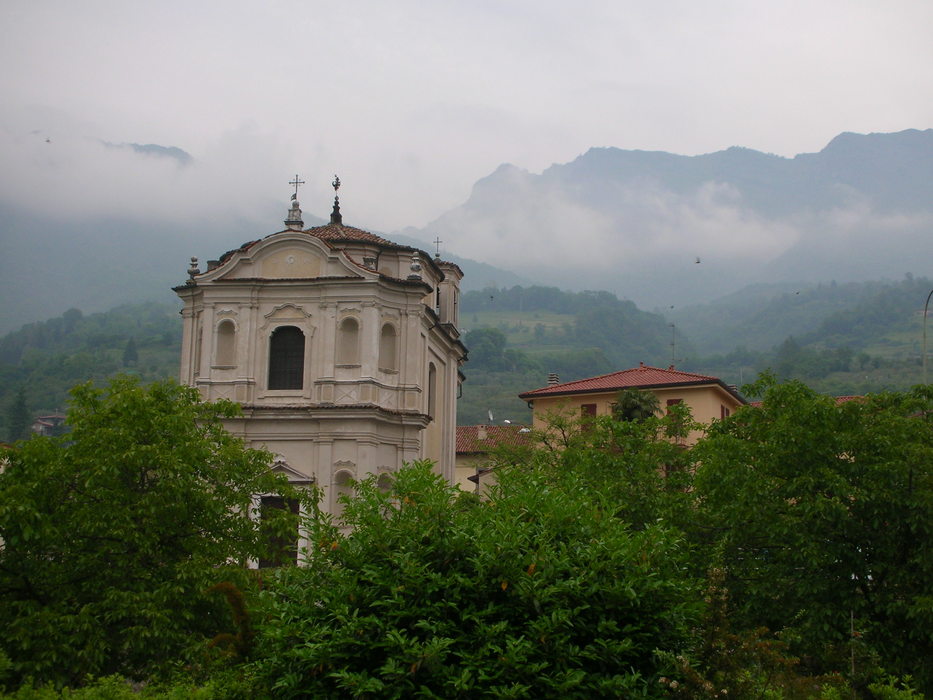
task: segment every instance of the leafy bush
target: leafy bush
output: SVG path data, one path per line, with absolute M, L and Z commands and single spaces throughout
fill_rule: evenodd
M 246 571 L 240 564 L 262 552 L 269 538 L 263 527 L 289 527 L 284 511 L 279 522 L 256 523 L 247 516 L 255 493 L 287 493 L 288 483 L 268 471 L 269 454 L 249 449 L 223 430 L 220 419 L 237 411 L 235 404 L 203 404 L 196 390 L 166 382 L 143 387 L 129 377 L 114 379 L 105 392 L 84 384 L 74 389 L 68 420 L 72 432 L 63 438 L 33 438 L 9 452 L 9 466 L 0 475 L 0 650 L 10 659 L 11 675 L 17 683 L 28 677 L 40 683 L 80 684 L 86 676 L 118 673 L 139 678 L 170 665 L 190 646 L 231 627 L 229 611 L 222 596 L 206 592 L 210 586 L 224 580 L 246 582 Z
M 402 470 L 387 491 L 371 477 L 358 485 L 358 497 L 346 501 L 340 527 L 320 512 L 308 523 L 314 545 L 306 568 L 284 571 L 265 595 L 269 619 L 260 633 L 259 677 L 281 697 L 631 697 L 660 697 L 658 650 L 680 650 L 697 615 L 695 582 L 684 576 L 684 553 L 677 538 L 660 526 L 633 533 L 598 494 L 569 474 L 558 482 L 535 468 L 504 470 L 486 502 L 456 491 L 422 463 Z

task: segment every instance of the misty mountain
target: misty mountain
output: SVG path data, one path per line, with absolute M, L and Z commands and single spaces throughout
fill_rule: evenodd
M 699 156 L 594 147 L 570 163 L 555 165 L 536 175 L 506 164 L 476 183 L 468 201 L 422 229 L 408 228 L 382 236 L 432 252 L 435 237 L 442 239 L 441 255 L 465 269 L 464 290 L 545 283 L 573 290 L 606 289 L 645 308 L 680 308 L 733 293 L 751 284 L 801 285 L 933 274 L 933 129 L 889 134 L 841 134 L 818 153 L 786 158 L 739 147 Z M 249 241 L 281 229 L 288 204 L 257 193 L 255 181 L 268 181 L 271 175 L 242 172 L 212 153 L 209 166 L 177 147 L 132 143 L 106 147 L 101 141 L 36 138 L 19 167 L 31 167 L 53 179 L 56 198 L 8 180 L 0 202 L 0 294 L 7 302 L 0 313 L 0 332 L 77 307 L 89 313 L 130 301 L 175 300 L 169 287 L 184 282 L 191 255 L 204 262 Z M 323 222 L 305 202 L 305 226 Z M 379 232 L 344 211 L 346 223 Z
M 106 142 L 102 142 L 107 148 L 122 149 L 128 149 L 136 153 L 140 154 L 173 159 L 182 165 L 189 165 L 193 160 L 191 155 L 182 149 L 174 146 L 168 147 L 156 144 L 121 143 L 117 144 Z
M 930 274 L 933 266 L 933 128 L 888 134 L 839 134 L 820 152 L 788 158 L 738 147 L 699 156 L 595 147 L 570 163 L 555 165 L 536 175 L 507 164 L 475 184 L 469 200 L 424 228 L 449 242 L 451 248 L 475 258 L 509 261 L 508 267 L 538 282 L 574 289 L 607 289 L 645 306 L 677 307 L 726 295 L 751 284 L 776 283 L 798 284 Z
M 121 303 L 148 301 L 178 301 L 171 287 L 185 282 L 190 257 L 197 256 L 203 269 L 207 259 L 214 259 L 246 242 L 281 230 L 286 208 L 282 203 L 271 202 L 261 209 L 267 216 L 247 219 L 224 217 L 217 221 L 175 222 L 125 216 L 64 219 L 0 204 L 0 296 L 7 302 L 0 311 L 0 334 L 17 328 L 25 323 L 56 316 L 72 306 L 87 312 L 103 311 Z M 516 274 L 459 256 L 443 255 L 465 270 L 464 289 L 468 291 L 488 284 L 511 285 L 526 282 Z M 434 248 L 423 241 L 406 236 L 390 236 L 393 240 L 429 251 Z M 302 215 L 307 227 L 323 224 L 323 219 L 307 212 Z

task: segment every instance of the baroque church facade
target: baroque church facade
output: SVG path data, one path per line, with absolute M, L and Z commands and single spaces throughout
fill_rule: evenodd
M 226 421 L 226 428 L 252 446 L 268 449 L 275 457 L 274 467 L 297 485 L 315 483 L 324 490 L 323 509 L 338 513 L 338 495 L 349 491 L 350 480 L 395 472 L 406 461 L 429 458 L 448 481 L 454 481 L 456 404 L 466 353 L 458 328 L 460 268 L 454 264 L 343 223 L 337 195 L 329 224 L 305 229 L 297 201 L 297 188 L 283 230 L 245 244 L 208 263 L 203 273 L 193 258 L 187 282 L 173 289 L 183 301 L 183 339 L 180 382 L 197 388 L 205 400 L 229 399 L 242 405 L 242 416 Z

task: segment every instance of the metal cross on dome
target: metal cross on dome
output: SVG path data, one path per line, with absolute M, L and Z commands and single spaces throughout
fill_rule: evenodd
M 436 247 L 436 255 L 439 257 L 440 244 L 443 242 L 439 237 L 436 237 L 434 241 L 433 241 Z
M 293 180 L 287 184 L 294 185 L 295 189 L 295 193 L 293 194 L 292 199 L 297 199 L 298 189 L 300 185 L 305 184 L 305 181 L 299 179 L 298 173 L 296 174 Z
M 334 179 L 332 183 L 332 185 L 336 193 L 339 189 L 341 185 L 341 183 L 339 178 L 335 173 Z

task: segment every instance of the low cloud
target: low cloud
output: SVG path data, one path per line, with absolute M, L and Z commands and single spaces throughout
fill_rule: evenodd
M 0 131 L 0 157 L 5 165 L 0 176 L 0 203 L 54 219 L 133 218 L 193 226 L 214 226 L 245 219 L 260 221 L 277 202 L 283 219 L 289 195 L 286 174 L 293 166 L 284 155 L 285 147 L 273 136 L 250 126 L 222 134 L 202 152 L 188 154 L 184 144 L 146 144 L 142 138 L 136 144 L 112 143 L 106 134 L 96 132 L 92 126 L 68 119 L 58 112 L 53 119 L 42 119 L 35 129 L 24 128 L 24 119 L 2 119 Z M 278 224 L 271 220 L 257 234 L 276 230 Z

